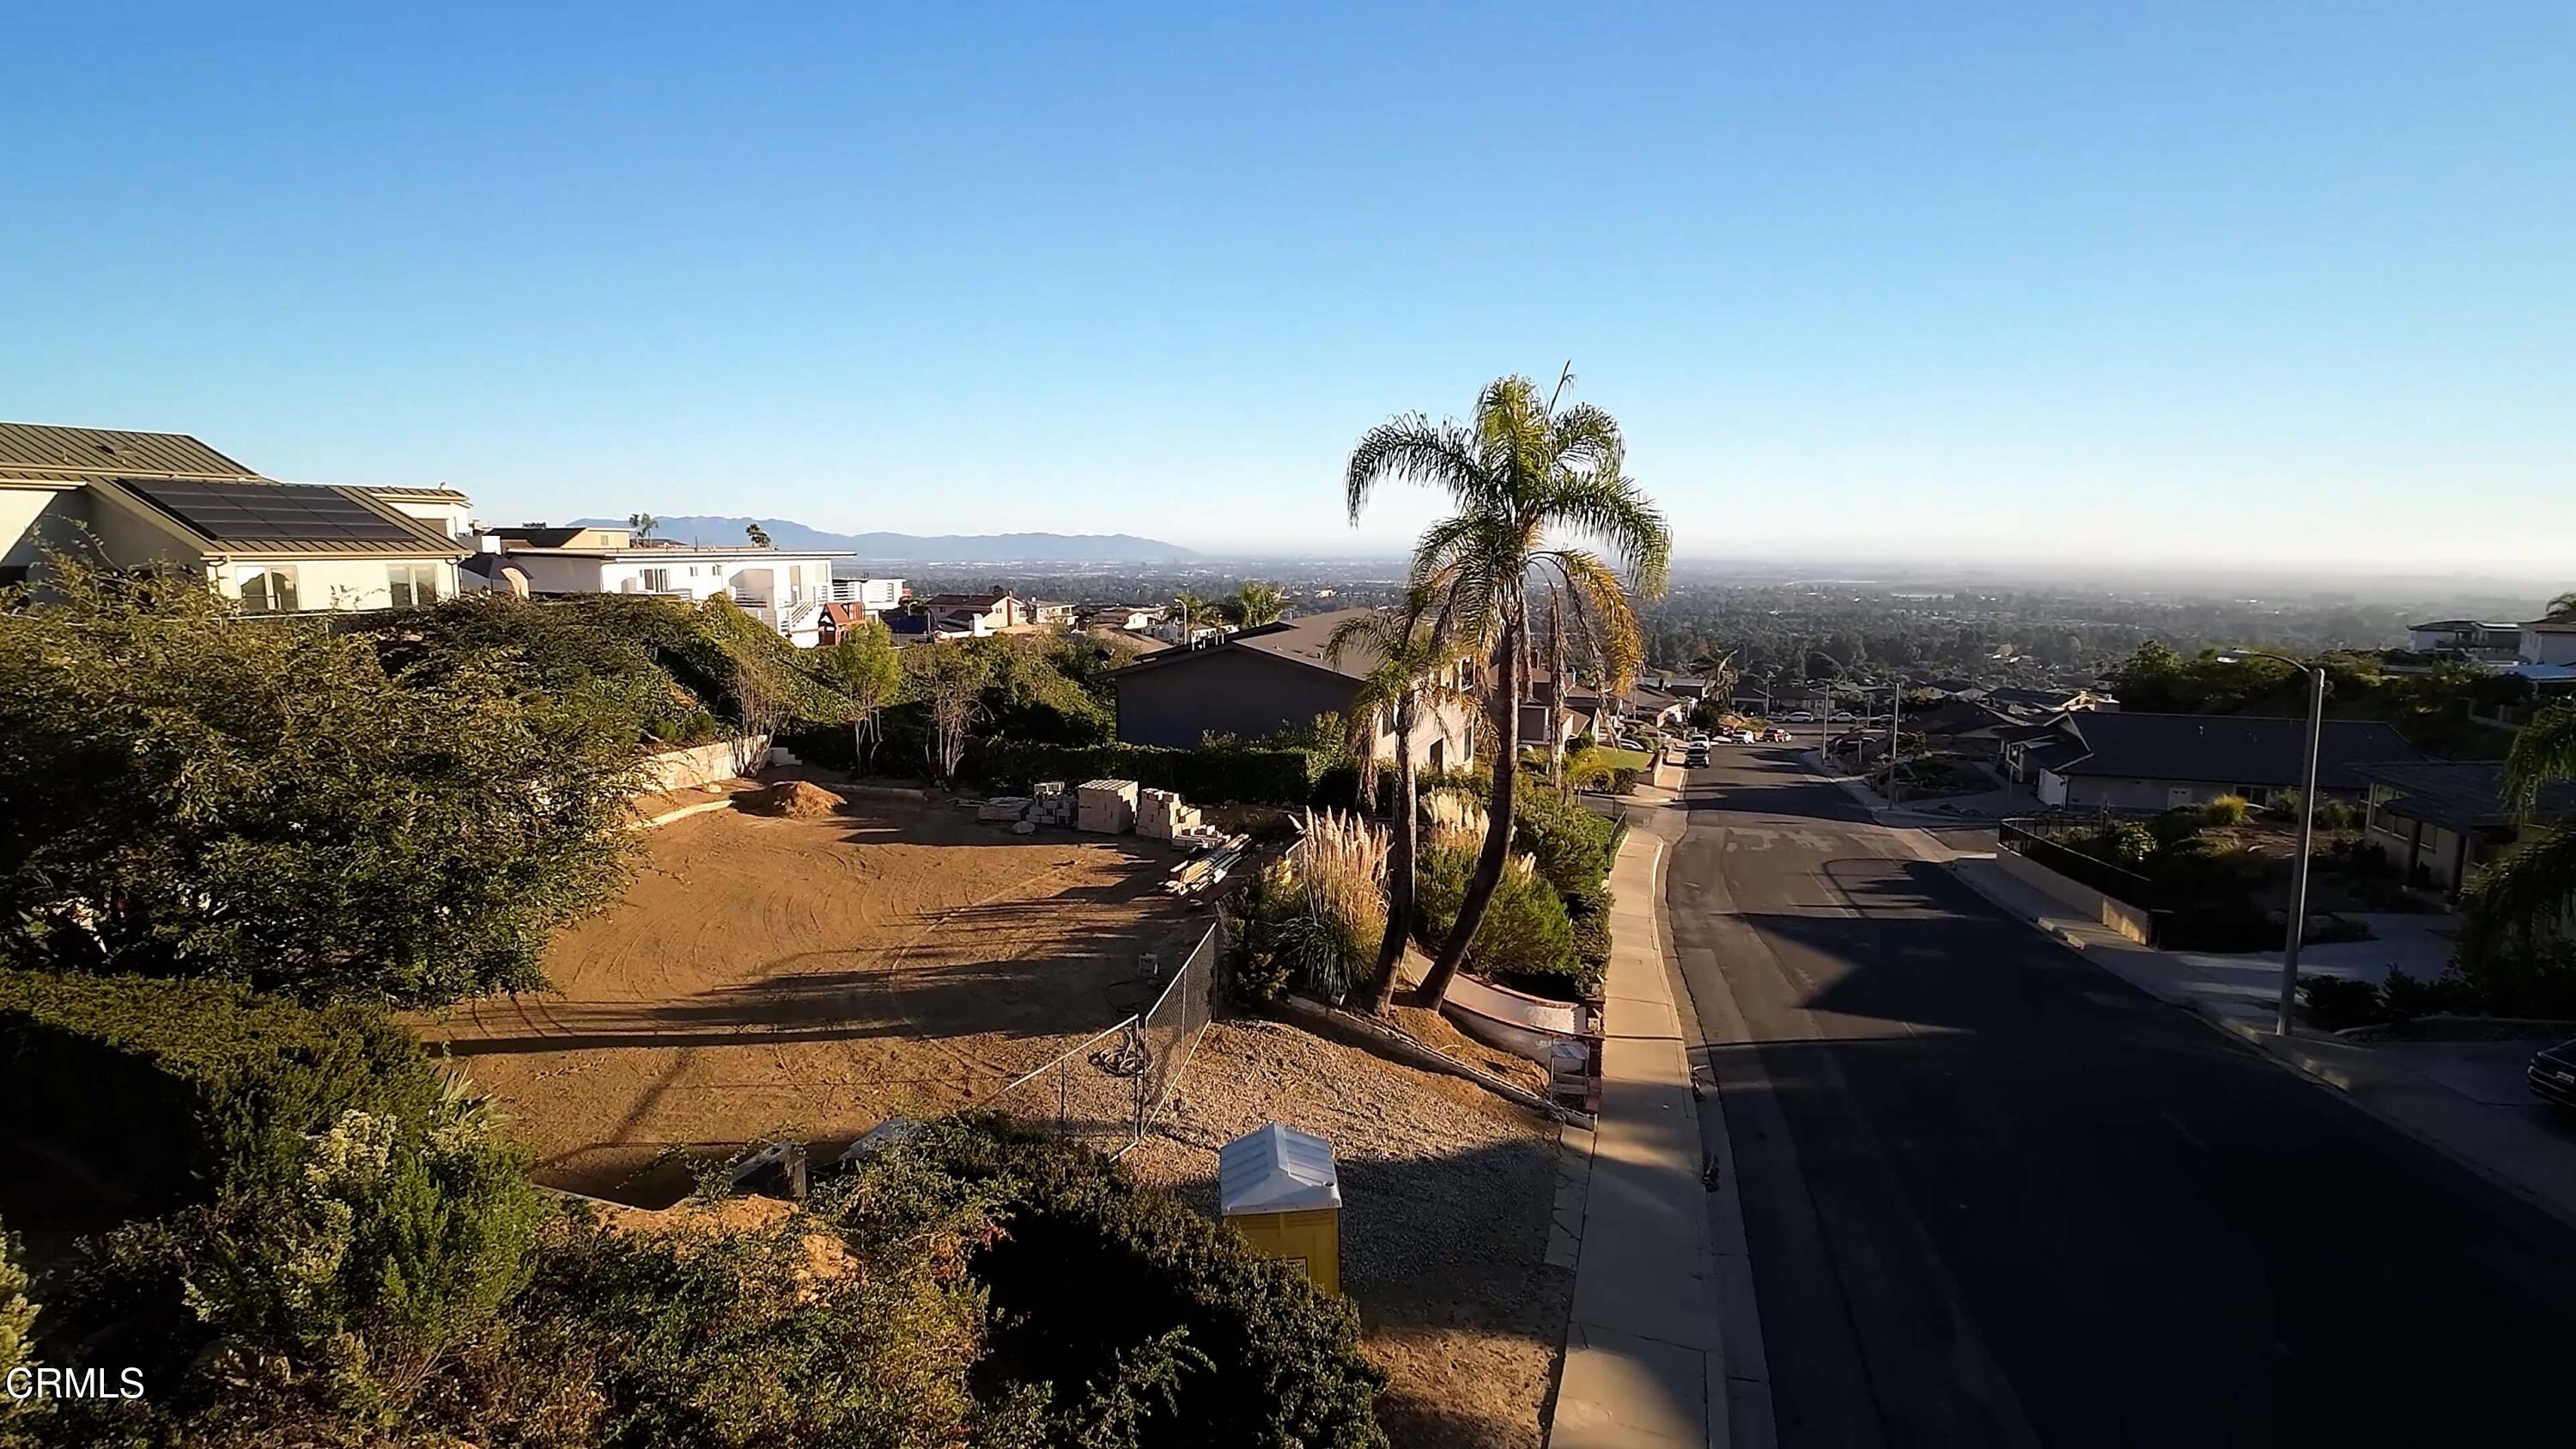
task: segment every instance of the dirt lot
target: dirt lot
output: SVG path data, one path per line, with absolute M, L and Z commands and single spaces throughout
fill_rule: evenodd
M 1216 1151 L 1223 1143 L 1272 1119 L 1320 1134 L 1335 1144 L 1343 1194 L 1343 1285 L 1361 1308 L 1367 1353 L 1391 1375 L 1378 1414 L 1394 1444 L 1451 1449 L 1538 1445 L 1572 1292 L 1572 1274 L 1543 1263 L 1555 1187 L 1556 1128 L 1551 1121 L 1457 1078 L 1397 1064 L 1284 1023 L 1220 1016 L 1201 1042 L 1162 1134 L 1150 1137 L 1122 1159 L 1139 1175 L 1175 1188 L 1203 1210 L 1214 1212 Z
M 789 1128 L 824 1143 L 850 1139 L 891 1113 L 932 1114 L 972 1101 L 1148 1002 L 1152 987 L 1137 976 L 1138 953 L 1156 949 L 1175 962 L 1204 925 L 1156 889 L 1172 857 L 1153 842 L 1050 831 L 1024 838 L 908 791 L 866 790 L 825 818 L 777 818 L 719 809 L 652 830 L 648 861 L 617 906 L 557 937 L 545 958 L 554 993 L 481 1001 L 412 1024 L 434 1047 L 443 1041 L 483 1088 L 497 1094 L 548 1184 L 643 1203 L 666 1201 L 689 1185 L 679 1152 L 710 1151 Z

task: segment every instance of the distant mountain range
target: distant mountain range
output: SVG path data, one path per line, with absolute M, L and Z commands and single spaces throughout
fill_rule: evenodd
M 1198 552 L 1154 539 L 1125 535 L 1029 533 L 921 536 L 890 532 L 836 533 L 815 529 L 791 520 L 726 516 L 671 516 L 658 518 L 654 536 L 678 542 L 738 544 L 755 521 L 780 548 L 851 552 L 862 560 L 977 563 L 1171 563 L 1197 559 Z M 624 527 L 624 519 L 580 518 L 574 526 Z

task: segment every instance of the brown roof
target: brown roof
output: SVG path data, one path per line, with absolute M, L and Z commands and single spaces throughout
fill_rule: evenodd
M 1201 648 L 1170 648 L 1127 665 L 1128 670 L 1169 667 L 1228 650 L 1247 650 L 1355 679 L 1364 678 L 1380 661 L 1375 652 L 1357 644 L 1344 651 L 1338 662 L 1327 658 L 1327 646 L 1334 630 L 1346 620 L 1366 616 L 1376 611 L 1354 608 L 1303 616 L 1237 631 Z
M 0 478 L 85 481 L 105 477 L 149 475 L 231 479 L 257 478 L 250 469 L 185 434 L 85 428 L 38 424 L 0 423 Z

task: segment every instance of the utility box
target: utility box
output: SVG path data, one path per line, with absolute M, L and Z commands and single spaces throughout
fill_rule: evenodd
M 1139 785 L 1133 780 L 1100 779 L 1081 784 L 1077 792 L 1076 824 L 1078 829 L 1090 833 L 1123 834 L 1134 829 Z
M 1223 1217 L 1260 1255 L 1299 1266 L 1318 1291 L 1339 1295 L 1338 1221 L 1341 1205 L 1337 1169 L 1330 1144 L 1322 1138 L 1273 1121 L 1220 1149 L 1220 1204 Z

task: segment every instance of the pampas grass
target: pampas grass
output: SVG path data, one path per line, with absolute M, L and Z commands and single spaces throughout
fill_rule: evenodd
M 1349 812 L 1308 810 L 1303 834 L 1287 856 L 1312 926 L 1290 933 L 1313 988 L 1338 1000 L 1373 963 L 1386 923 L 1387 831 Z

